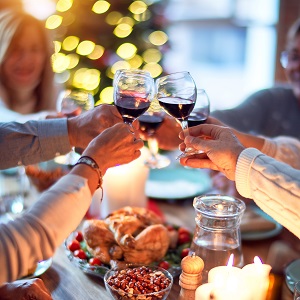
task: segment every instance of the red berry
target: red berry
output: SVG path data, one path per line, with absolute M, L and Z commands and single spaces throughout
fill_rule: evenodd
M 179 232 L 178 240 L 178 244 L 180 245 L 191 242 L 191 237 L 190 233 L 186 232 L 181 232 L 180 234 Z
M 75 239 L 68 245 L 68 249 L 73 252 L 80 249 L 81 248 L 80 245 L 79 241 Z
M 75 234 L 75 238 L 78 242 L 82 242 L 83 240 L 83 235 L 81 231 L 77 231 Z
M 186 233 L 190 234 L 190 231 L 187 229 L 183 227 L 181 227 L 178 229 L 178 233 L 180 234 L 182 233 Z
M 190 248 L 184 248 L 182 251 L 180 257 L 181 255 L 181 259 L 185 257 L 189 254 Z
M 77 250 L 74 251 L 74 256 L 79 258 L 82 259 L 86 259 L 87 257 L 85 252 L 81 249 Z
M 89 259 L 89 264 L 93 266 L 96 265 L 101 266 L 102 264 L 101 260 L 99 258 L 95 257 Z
M 166 270 L 168 270 L 170 267 L 170 265 L 168 261 L 161 261 L 158 266 Z

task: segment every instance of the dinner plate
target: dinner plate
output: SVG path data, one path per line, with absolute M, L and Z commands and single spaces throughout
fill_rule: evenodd
M 52 263 L 52 258 L 49 258 L 49 259 L 42 261 L 40 261 L 37 265 L 36 269 L 35 269 L 34 273 L 27 275 L 29 276 L 22 277 L 22 279 L 28 279 L 40 276 L 41 275 L 47 271 L 50 267 Z
M 281 231 L 283 227 L 282 225 L 277 222 L 258 207 L 254 207 L 251 209 L 255 210 L 256 213 L 267 220 L 271 221 L 275 223 L 275 228 L 271 230 L 265 231 L 257 231 L 241 233 L 241 236 L 243 240 L 249 240 L 247 241 L 256 240 L 260 240 L 273 237 L 279 234 Z
M 161 169 L 151 169 L 148 179 L 146 183 L 146 187 L 145 192 L 148 197 L 156 199 L 178 200 L 186 198 L 194 197 L 206 192 L 211 188 L 211 181 L 210 177 L 205 170 L 196 169 L 192 168 L 186 168 L 182 166 L 178 163 L 174 163 L 169 166 L 165 168 Z
M 289 263 L 285 269 L 285 277 L 286 283 L 290 290 L 290 291 L 294 292 L 294 286 L 296 282 L 300 280 L 300 259 L 297 259 L 290 263 Z

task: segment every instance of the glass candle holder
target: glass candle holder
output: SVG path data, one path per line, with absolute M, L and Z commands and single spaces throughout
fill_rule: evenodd
M 202 281 L 203 283 L 207 282 L 208 271 L 217 266 L 225 266 L 227 263 L 230 255 L 234 253 L 234 258 L 233 265 L 237 267 L 242 267 L 244 262 L 241 245 L 241 240 L 240 225 L 241 219 L 246 207 L 243 201 L 230 196 L 220 195 L 202 195 L 204 196 L 195 197 L 193 203 L 196 213 L 196 226 L 191 247 L 191 252 L 202 258 L 204 262 L 204 268 L 202 272 Z

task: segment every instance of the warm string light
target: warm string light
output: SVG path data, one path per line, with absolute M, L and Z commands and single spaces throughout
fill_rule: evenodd
M 161 64 L 162 54 L 162 47 L 168 43 L 168 36 L 162 29 L 149 27 L 146 23 L 155 17 L 155 2 L 143 1 L 128 1 L 128 7 L 124 4 L 116 6 L 114 2 L 107 0 L 95 1 L 91 4 L 90 11 L 86 11 L 87 16 L 76 14 L 84 6 L 83 2 L 78 0 L 59 0 L 56 5 L 56 12 L 46 19 L 46 27 L 59 33 L 55 44 L 61 46 L 52 57 L 54 71 L 59 82 L 89 90 L 92 94 L 99 93 L 99 99 L 96 98 L 97 103 L 113 103 L 112 94 L 110 90 L 114 74 L 117 69 L 141 68 L 148 71 L 155 78 L 161 75 L 163 71 Z M 75 33 L 76 27 L 80 27 L 80 18 L 88 18 L 89 13 L 92 21 L 97 17 L 101 24 L 95 22 L 95 30 L 90 31 L 87 38 Z M 102 40 L 101 27 L 106 28 Z M 114 40 L 114 44 L 108 44 L 106 40 Z M 110 99 L 104 98 L 109 95 Z M 96 30 L 98 25 L 99 31 Z

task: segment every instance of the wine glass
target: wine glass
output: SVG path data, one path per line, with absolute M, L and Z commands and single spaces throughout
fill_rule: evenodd
M 68 117 L 73 117 L 85 112 L 94 108 L 94 98 L 92 94 L 87 91 L 83 90 L 75 90 L 67 89 L 59 98 L 57 102 L 57 110 L 61 112 L 64 115 Z M 73 165 L 78 161 L 79 155 L 75 151 L 74 147 L 72 147 L 72 151 L 66 155 L 62 156 L 56 158 L 55 161 L 61 164 L 69 165 Z
M 188 118 L 193 109 L 195 105 L 196 99 L 196 86 L 194 81 L 192 77 L 189 72 L 184 71 L 170 74 L 163 77 L 158 78 L 156 81 L 157 97 L 160 104 L 164 109 L 167 113 L 174 117 L 180 123 L 183 130 L 188 129 Z M 184 155 L 185 153 L 188 149 L 185 149 Z
M 128 70 L 124 70 L 116 73 L 113 81 L 114 91 L 113 95 L 114 99 L 114 103 L 118 110 L 122 116 L 124 122 L 132 126 L 132 122 L 146 111 L 149 107 L 154 95 L 154 81 L 150 73 L 148 72 L 136 69 L 132 69 Z
M 208 96 L 205 90 L 203 89 L 197 89 L 197 93 L 196 102 L 194 108 L 190 114 L 188 118 L 188 127 L 191 127 L 199 125 L 205 123 L 210 113 L 210 101 Z
M 158 153 L 158 149 L 159 149 L 157 140 L 155 136 L 156 131 L 162 124 L 164 119 L 165 113 L 162 109 L 158 102 L 154 100 L 151 103 L 150 107 L 144 114 L 139 117 L 140 130 L 147 135 L 148 146 L 150 151 L 151 156 L 145 161 L 145 165 L 152 169 L 158 169 L 166 167 L 170 164 L 170 159 L 165 156 Z

